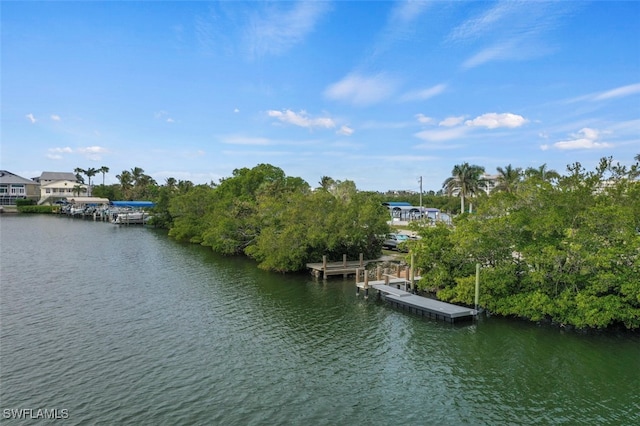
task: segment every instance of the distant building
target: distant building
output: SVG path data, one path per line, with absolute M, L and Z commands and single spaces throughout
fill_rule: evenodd
M 58 181 L 70 181 L 80 183 L 74 173 L 66 172 L 53 172 L 45 171 L 38 177 L 31 178 L 32 180 L 42 185 L 43 185 Z
M 486 184 L 484 189 L 487 194 L 490 194 L 496 186 L 498 182 L 498 179 L 499 175 L 492 175 L 485 173 L 480 178 L 484 180 Z
M 40 184 L 40 199 L 39 204 L 52 204 L 56 201 L 77 196 L 86 196 L 88 192 L 88 185 L 79 183 L 75 180 L 58 180 Z
M 38 184 L 32 180 L 24 178 L 5 170 L 0 170 L 0 205 L 15 205 L 17 199 L 28 198 L 35 200 L 39 198 Z
M 427 219 L 431 222 L 434 223 L 438 221 L 450 222 L 450 217 L 436 208 L 422 207 L 414 206 L 407 202 L 385 202 L 381 203 L 388 208 L 393 221 L 410 221 L 422 219 Z

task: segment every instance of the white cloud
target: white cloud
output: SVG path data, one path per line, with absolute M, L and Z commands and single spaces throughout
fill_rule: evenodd
M 607 91 L 597 95 L 592 99 L 597 101 L 626 96 L 634 94 L 640 93 L 640 83 L 624 86 Z
M 50 116 L 51 120 L 56 121 L 60 121 L 61 119 L 61 117 L 59 115 L 53 114 Z
M 431 117 L 425 116 L 424 114 L 420 113 L 415 115 L 417 121 L 423 124 L 430 124 L 434 122 L 435 120 Z
M 407 101 L 414 101 L 425 100 L 433 97 L 438 95 L 446 90 L 447 86 L 446 84 L 439 84 L 432 87 L 425 89 L 406 93 L 400 97 L 400 101 L 404 102 Z
M 48 149 L 48 153 L 46 157 L 53 160 L 60 160 L 64 158 L 62 154 L 68 154 L 73 153 L 73 150 L 69 147 L 55 147 L 57 148 L 52 148 Z
M 265 146 L 273 144 L 269 139 L 265 138 L 254 137 L 236 136 L 229 136 L 222 138 L 222 142 L 226 144 L 237 145 Z
M 353 73 L 348 75 L 340 81 L 329 86 L 324 93 L 327 98 L 340 101 L 348 102 L 358 106 L 364 106 L 378 103 L 392 95 L 396 89 L 397 83 L 392 79 L 383 74 L 368 77 Z
M 571 135 L 571 139 L 554 143 L 554 147 L 561 150 L 584 149 L 595 149 L 608 148 L 613 146 L 612 144 L 605 142 L 597 142 L 600 136 L 600 132 L 598 130 L 589 128 L 584 128 L 576 133 Z
M 235 113 L 239 113 L 241 111 L 237 108 L 235 108 L 233 112 Z
M 25 116 L 25 117 L 29 119 L 32 124 L 36 122 L 37 121 L 33 114 L 31 113 L 30 113 Z
M 488 129 L 503 128 L 501 127 L 512 128 L 516 128 L 522 126 L 529 121 L 520 115 L 509 113 L 504 113 L 500 114 L 496 113 L 488 113 L 477 117 L 472 120 L 467 120 L 465 123 L 466 126 L 475 127 L 484 127 Z
M 175 121 L 169 114 L 167 111 L 161 110 L 163 111 L 156 112 L 154 115 L 156 119 L 164 121 L 168 123 L 174 123 Z
M 446 127 L 452 127 L 456 126 L 460 124 L 464 121 L 465 117 L 466 116 L 451 116 L 453 117 L 448 117 L 438 123 L 439 126 Z
M 415 134 L 416 137 L 426 141 L 433 142 L 440 142 L 457 139 L 463 136 L 468 132 L 468 128 L 464 127 L 455 127 L 450 129 L 430 130 L 426 130 L 419 132 Z
M 91 146 L 87 147 L 77 148 L 78 153 L 83 155 L 87 158 L 91 160 L 97 161 L 102 159 L 102 154 L 108 153 L 108 150 L 102 147 L 98 146 Z
M 343 135 L 348 136 L 352 135 L 354 132 L 355 131 L 351 128 L 345 125 L 343 125 L 336 133 Z
M 322 128 L 334 128 L 336 125 L 333 119 L 324 117 L 318 118 L 309 118 L 308 114 L 304 111 L 297 113 L 289 110 L 280 111 L 276 110 L 267 111 L 268 116 L 276 118 L 280 121 L 302 127 L 309 128 L 319 127 Z

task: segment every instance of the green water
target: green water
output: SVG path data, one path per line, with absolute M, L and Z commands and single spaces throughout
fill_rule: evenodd
M 628 334 L 583 334 L 492 317 L 462 326 L 422 319 L 376 301 L 356 296 L 352 279 L 314 280 L 309 274 L 284 275 L 261 272 L 245 259 L 216 257 L 204 248 L 176 243 L 157 230 L 140 227 L 126 227 L 54 216 L 5 216 L 0 217 L 0 421 L 9 424 L 33 424 L 38 421 L 7 419 L 18 412 L 34 416 L 40 408 L 67 414 L 65 424 L 268 425 L 280 424 L 341 425 L 423 425 L 640 424 L 640 337 Z

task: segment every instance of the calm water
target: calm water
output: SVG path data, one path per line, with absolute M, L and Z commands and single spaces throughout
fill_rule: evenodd
M 421 319 L 378 302 L 356 297 L 352 280 L 333 279 L 323 284 L 304 274 L 295 276 L 264 273 L 244 259 L 218 258 L 202 247 L 177 244 L 155 229 L 120 226 L 55 216 L 4 216 L 0 218 L 1 277 L 0 422 L 8 410 L 31 409 L 67 410 L 67 424 L 204 424 L 237 425 L 308 424 L 312 425 L 603 424 L 640 424 L 640 338 L 627 335 L 584 335 L 490 317 L 462 327 Z

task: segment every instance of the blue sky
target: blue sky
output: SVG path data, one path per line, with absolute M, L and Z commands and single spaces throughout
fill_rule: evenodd
M 575 161 L 591 170 L 603 156 L 628 165 L 640 151 L 640 2 L 540 2 L 392 1 L 160 2 L 60 2 L 1 1 L 1 138 L 0 167 L 30 179 L 42 172 L 109 167 L 106 183 L 116 183 L 119 172 L 140 167 L 162 185 L 168 177 L 204 184 L 231 176 L 233 169 L 267 163 L 282 168 L 287 175 L 300 177 L 316 188 L 322 176 L 354 181 L 361 190 L 418 190 L 421 176 L 424 190 L 439 190 L 455 164 L 467 162 L 485 167 L 490 174 L 498 167 L 537 167 L 543 164 L 562 173 Z

